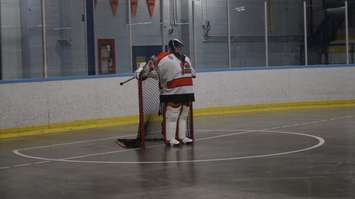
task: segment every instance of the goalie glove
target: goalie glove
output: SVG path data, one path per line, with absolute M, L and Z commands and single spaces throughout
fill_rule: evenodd
M 138 81 L 141 77 L 144 70 L 144 68 L 143 70 L 144 66 L 140 66 L 135 72 L 135 76 Z
M 136 79 L 138 79 L 155 78 L 157 76 L 156 73 L 152 73 L 155 67 L 154 62 L 151 58 L 146 64 L 142 65 L 140 65 L 138 69 L 135 71 L 135 75 Z

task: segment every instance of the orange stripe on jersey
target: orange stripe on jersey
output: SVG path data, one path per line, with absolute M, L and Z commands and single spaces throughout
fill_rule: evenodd
M 193 77 L 182 77 L 184 78 L 180 78 L 172 80 L 168 82 L 167 83 L 167 88 L 169 89 L 178 87 L 187 86 L 191 86 L 193 85 L 192 78 Z
M 159 63 L 161 59 L 162 59 L 167 56 L 171 54 L 170 52 L 163 52 L 165 51 L 161 52 L 156 55 L 157 63 Z

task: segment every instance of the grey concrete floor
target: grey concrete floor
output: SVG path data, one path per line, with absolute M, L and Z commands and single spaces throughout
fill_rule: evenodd
M 151 143 L 143 150 L 126 150 L 115 144 L 115 138 L 134 134 L 137 130 L 135 125 L 85 130 L 56 134 L 15 138 L 0 141 L 0 199 L 20 199 L 56 198 L 75 199 L 108 198 L 131 199 L 141 198 L 162 199 L 192 198 L 201 199 L 231 198 L 246 199 L 271 199 L 300 198 L 355 199 L 355 107 L 347 107 L 251 113 L 223 116 L 215 116 L 195 118 L 196 143 L 175 148 L 168 148 L 160 142 Z

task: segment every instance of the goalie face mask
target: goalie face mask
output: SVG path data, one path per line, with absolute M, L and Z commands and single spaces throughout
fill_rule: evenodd
M 175 52 L 176 48 L 182 48 L 184 46 L 183 42 L 177 39 L 173 39 L 169 41 L 168 46 L 171 51 Z

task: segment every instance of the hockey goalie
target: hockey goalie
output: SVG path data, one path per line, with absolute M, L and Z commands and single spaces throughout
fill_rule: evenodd
M 196 77 L 194 69 L 192 68 L 190 59 L 181 52 L 184 45 L 179 39 L 173 39 L 169 41 L 168 46 L 169 50 L 158 53 L 150 58 L 145 65 L 140 67 L 135 71 L 135 75 L 138 80 L 143 82 L 150 78 L 157 79 L 158 81 L 159 93 L 156 95 L 159 95 L 160 104 L 159 112 L 162 117 L 162 121 L 161 124 L 164 143 L 169 146 L 177 146 L 181 144 L 189 144 L 194 142 L 193 130 L 192 104 L 195 100 L 193 88 L 193 78 Z M 147 132 L 146 125 L 143 126 L 141 122 L 140 133 L 138 133 L 136 143 L 133 147 L 138 147 L 144 144 L 144 137 Z M 130 148 L 129 143 L 124 143 L 125 147 Z M 141 143 L 137 143 L 139 139 Z M 141 119 L 141 112 L 140 114 L 140 121 Z

